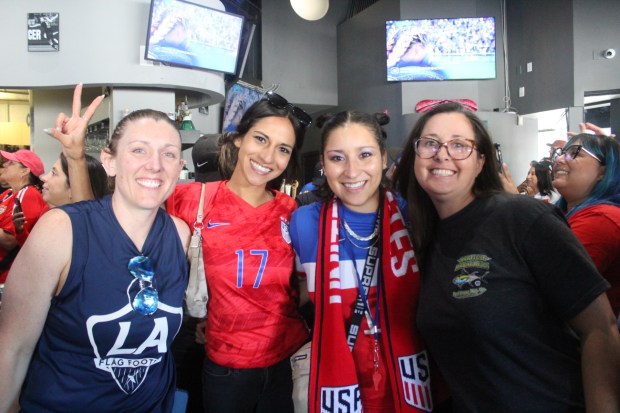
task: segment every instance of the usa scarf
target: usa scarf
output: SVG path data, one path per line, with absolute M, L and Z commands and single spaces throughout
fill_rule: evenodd
M 420 286 L 420 275 L 410 239 L 393 193 L 386 189 L 383 198 L 383 217 L 380 227 L 381 234 L 380 283 L 380 344 L 386 355 L 388 378 L 392 389 L 395 412 L 401 413 L 432 411 L 429 358 L 422 340 L 415 326 L 415 316 Z M 321 207 L 315 293 L 315 316 L 309 386 L 309 413 L 337 412 L 358 413 L 363 411 L 354 360 L 346 340 L 346 331 L 349 326 L 344 326 L 341 299 L 339 257 L 339 227 L 338 202 L 335 198 Z

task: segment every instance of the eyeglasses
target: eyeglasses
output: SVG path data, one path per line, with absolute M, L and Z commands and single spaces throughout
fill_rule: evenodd
M 422 137 L 415 142 L 415 151 L 418 156 L 423 159 L 428 159 L 433 157 L 440 151 L 441 147 L 445 146 L 450 157 L 455 160 L 463 160 L 468 158 L 476 147 L 475 146 L 475 141 L 470 139 L 454 139 L 444 143 L 432 138 Z
M 128 270 L 135 278 L 131 283 L 127 291 L 129 301 L 130 301 L 134 310 L 143 315 L 151 315 L 156 311 L 158 304 L 158 293 L 154 285 L 154 277 L 155 273 L 150 258 L 143 256 L 136 256 L 129 261 Z M 132 301 L 129 292 L 132 286 L 137 281 L 141 290 L 136 295 Z
M 590 151 L 581 145 L 572 145 L 566 148 L 558 148 L 554 150 L 552 158 L 554 162 L 561 156 L 564 155 L 566 160 L 572 160 L 576 159 L 579 154 L 582 150 L 587 154 L 595 159 L 600 163 L 604 165 L 606 163 L 601 158 Z
M 312 119 L 310 115 L 300 108 L 290 103 L 283 97 L 277 94 L 272 91 L 265 92 L 265 97 L 269 102 L 270 104 L 279 109 L 283 109 L 287 108 L 291 110 L 291 112 L 299 121 L 303 126 L 308 127 L 312 124 Z

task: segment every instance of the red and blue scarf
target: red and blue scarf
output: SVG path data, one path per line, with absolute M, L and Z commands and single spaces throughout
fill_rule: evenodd
M 385 353 L 395 412 L 430 412 L 433 406 L 430 383 L 430 361 L 423 342 L 416 327 L 415 315 L 420 287 L 420 276 L 411 241 L 393 193 L 386 189 L 383 199 L 383 218 L 380 224 L 381 235 L 380 284 L 380 325 L 383 331 L 380 335 L 380 343 Z M 309 413 L 337 412 L 356 413 L 363 411 L 354 360 L 346 340 L 346 327 L 343 318 L 341 299 L 339 259 L 339 221 L 338 202 L 335 198 L 321 207 L 315 294 L 315 316 L 309 386 Z

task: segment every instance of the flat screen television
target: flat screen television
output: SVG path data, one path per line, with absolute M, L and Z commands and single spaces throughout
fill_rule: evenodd
M 181 0 L 152 0 L 149 15 L 148 31 L 145 52 L 145 59 L 170 65 L 216 71 L 226 73 L 235 74 L 238 58 L 244 20 L 243 16 L 238 15 Z
M 387 81 L 463 80 L 476 79 L 491 79 L 496 77 L 496 29 L 494 16 L 465 18 L 420 19 L 414 20 L 394 20 L 386 22 L 386 47 Z

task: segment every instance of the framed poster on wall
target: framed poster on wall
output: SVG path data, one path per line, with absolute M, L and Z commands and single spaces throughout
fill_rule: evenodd
M 27 24 L 27 39 L 29 52 L 52 52 L 59 51 L 59 12 L 48 12 L 46 13 L 28 13 Z

